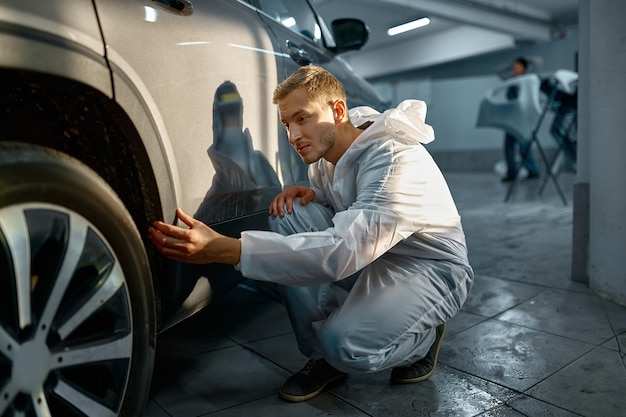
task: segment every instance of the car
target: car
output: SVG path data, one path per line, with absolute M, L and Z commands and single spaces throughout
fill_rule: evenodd
M 147 240 L 147 229 L 156 218 L 175 223 L 177 206 L 223 233 L 236 237 L 243 229 L 267 229 L 267 208 L 272 197 L 286 185 L 306 183 L 306 167 L 289 144 L 271 99 L 274 87 L 300 65 L 316 64 L 334 73 L 346 86 L 349 106 L 368 105 L 381 110 L 386 105 L 372 87 L 349 67 L 339 54 L 360 48 L 367 40 L 368 30 L 362 21 L 344 18 L 327 25 L 308 0 L 7 0 L 0 3 L 0 301 L 0 416 L 140 416 L 148 397 L 157 335 L 203 308 L 245 279 L 234 268 L 221 265 L 185 265 L 164 259 Z

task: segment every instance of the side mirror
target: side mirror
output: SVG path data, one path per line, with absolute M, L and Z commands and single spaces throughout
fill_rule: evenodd
M 363 21 L 351 18 L 343 18 L 332 21 L 331 26 L 336 45 L 334 52 L 339 53 L 351 50 L 358 50 L 366 43 L 369 38 L 369 30 Z

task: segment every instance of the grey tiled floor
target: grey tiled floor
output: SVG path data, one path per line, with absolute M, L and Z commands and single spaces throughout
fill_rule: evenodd
M 364 375 L 350 375 L 348 379 L 330 386 L 328 391 L 308 402 L 293 404 L 280 400 L 277 394 L 285 378 L 302 367 L 307 360 L 298 352 L 283 305 L 257 291 L 240 287 L 188 320 L 160 335 L 150 400 L 145 415 L 151 417 L 210 416 L 214 417 L 411 416 L 489 417 L 546 416 L 566 417 L 575 416 L 601 417 L 626 416 L 626 308 L 599 297 L 585 285 L 570 281 L 572 225 L 572 195 L 573 173 L 563 173 L 559 178 L 570 204 L 563 205 L 552 183 L 548 183 L 542 197 L 537 196 L 539 181 L 519 182 L 508 204 L 503 202 L 506 188 L 493 173 L 445 173 L 463 219 L 472 264 L 476 274 L 475 285 L 462 311 L 450 321 L 435 375 L 421 384 L 401 386 L 388 384 L 390 371 Z

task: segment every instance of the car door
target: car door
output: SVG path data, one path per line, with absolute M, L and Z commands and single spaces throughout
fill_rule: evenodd
M 237 237 L 242 229 L 267 227 L 267 208 L 271 199 L 281 188 L 276 160 L 278 128 L 275 108 L 272 104 L 272 92 L 278 81 L 279 67 L 283 65 L 280 53 L 275 51 L 273 37 L 254 9 L 246 2 L 234 0 L 155 1 L 145 0 L 105 0 L 97 3 L 115 88 L 115 99 L 130 117 L 142 137 L 156 175 L 165 221 L 176 222 L 175 207 L 179 208 L 226 234 Z M 208 304 L 220 288 L 229 289 L 241 276 L 233 269 L 213 265 L 200 268 L 177 264 L 163 286 L 164 329 Z
M 166 154 L 167 172 L 156 166 L 157 171 L 162 172 L 161 193 L 168 221 L 172 219 L 176 205 L 191 213 L 198 213 L 209 225 L 258 210 L 254 202 L 232 199 L 226 204 L 202 207 L 208 196 L 238 193 L 252 189 L 252 160 L 263 155 L 275 155 L 277 144 L 271 138 L 276 137 L 275 110 L 271 104 L 272 91 L 277 82 L 277 61 L 271 37 L 255 11 L 249 4 L 234 0 L 186 1 L 169 2 L 130 0 L 108 0 L 97 3 L 108 48 L 107 55 L 113 71 L 116 99 L 136 121 L 135 125 L 144 130 L 150 155 L 161 153 Z M 276 172 L 265 175 L 273 177 L 265 181 L 273 181 Z M 267 158 L 265 168 L 273 162 Z

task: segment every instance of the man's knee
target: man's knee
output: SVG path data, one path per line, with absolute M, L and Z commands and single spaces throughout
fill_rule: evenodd
M 271 231 L 285 235 L 304 232 L 320 231 L 328 228 L 332 226 L 332 220 L 333 212 L 328 208 L 318 203 L 312 202 L 302 206 L 299 198 L 294 200 L 292 214 L 286 213 L 284 217 L 276 216 L 269 216 L 269 227 Z
M 324 326 L 317 332 L 321 347 L 323 351 L 324 357 L 332 366 L 344 372 L 351 373 L 365 373 L 378 371 L 380 367 L 380 361 L 377 359 L 378 355 L 371 350 L 363 345 L 363 340 L 359 340 L 359 335 L 352 334 L 344 328 L 340 329 L 332 326 Z

